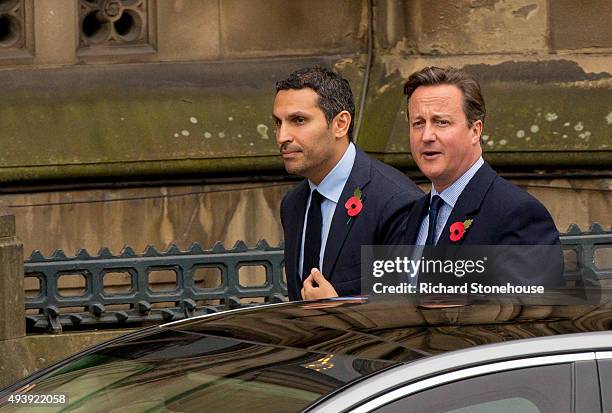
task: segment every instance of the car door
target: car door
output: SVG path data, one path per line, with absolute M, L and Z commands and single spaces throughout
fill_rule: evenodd
M 599 383 L 601 390 L 602 407 L 604 412 L 612 412 L 612 350 L 607 352 L 600 352 L 596 353 L 597 359 L 599 378 Z
M 394 389 L 348 411 L 356 413 L 374 412 L 379 413 L 395 413 L 399 412 L 422 413 L 589 413 L 602 412 L 598 382 L 597 366 L 595 360 L 595 353 L 580 353 L 555 356 L 539 357 L 500 362 L 459 370 L 429 378 Z

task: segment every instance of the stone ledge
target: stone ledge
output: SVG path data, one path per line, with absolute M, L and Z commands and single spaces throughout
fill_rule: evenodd
M 7 386 L 39 370 L 63 359 L 73 354 L 123 334 L 131 333 L 133 329 L 116 330 L 70 333 L 55 335 L 31 335 L 16 339 L 0 341 L 0 388 Z

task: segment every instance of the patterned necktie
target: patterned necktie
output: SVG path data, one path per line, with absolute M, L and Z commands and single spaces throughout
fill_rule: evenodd
M 428 233 L 425 245 L 435 245 L 435 235 L 437 220 L 439 209 L 443 206 L 444 202 L 440 196 L 434 195 L 431 202 L 429 209 L 429 222 Z
M 307 214 L 307 222 L 304 242 L 303 263 L 303 270 L 302 279 L 307 278 L 310 273 L 312 268 L 319 268 L 321 241 L 322 221 L 321 204 L 324 198 L 317 190 L 313 190 L 311 198 L 311 202 Z

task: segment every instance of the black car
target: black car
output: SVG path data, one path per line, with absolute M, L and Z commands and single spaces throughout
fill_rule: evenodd
M 213 314 L 149 328 L 113 340 L 72 357 L 15 384 L 0 393 L 0 412 L 32 411 L 103 412 L 446 412 L 450 413 L 485 412 L 612 412 L 612 296 L 603 295 L 598 302 L 567 305 L 531 303 L 505 297 L 468 297 L 448 299 L 378 299 L 356 298 L 277 304 Z

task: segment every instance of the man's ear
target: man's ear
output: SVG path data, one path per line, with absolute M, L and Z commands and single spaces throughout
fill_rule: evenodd
M 470 129 L 472 133 L 473 134 L 471 139 L 473 144 L 477 144 L 480 142 L 483 129 L 483 124 L 482 120 L 475 120 L 470 127 Z
M 337 114 L 334 118 L 332 122 L 332 132 L 335 138 L 342 138 L 348 135 L 348 131 L 351 123 L 351 116 L 348 111 L 344 110 Z

